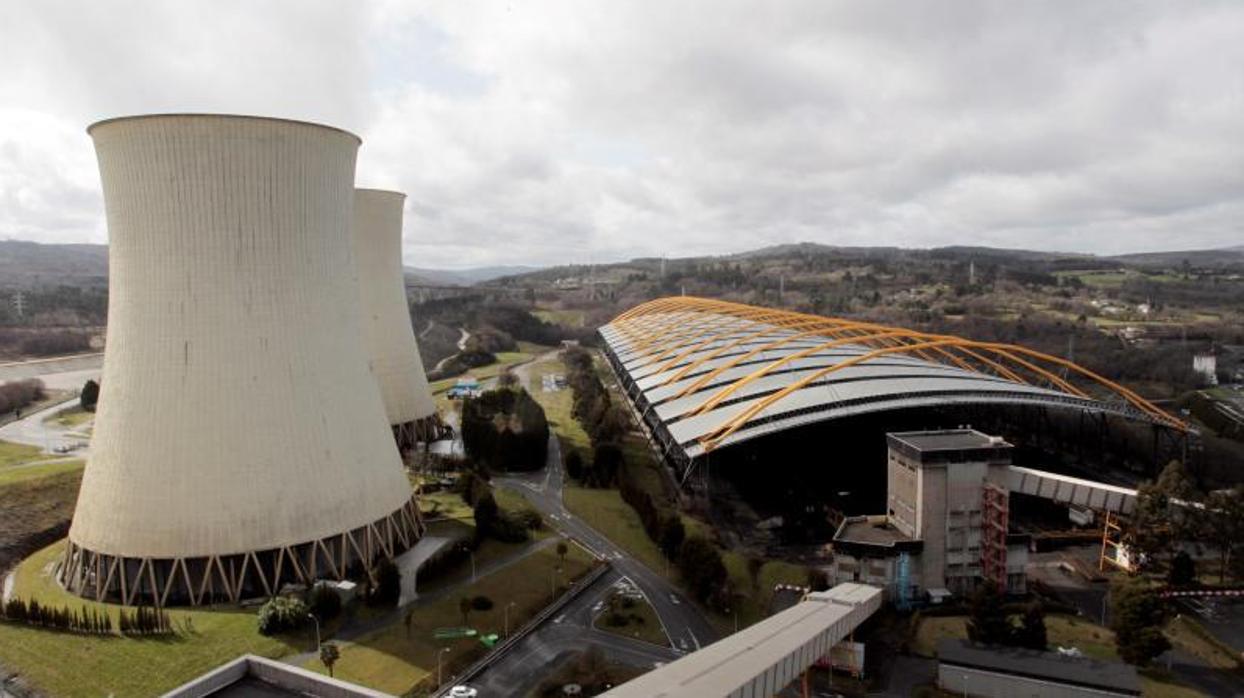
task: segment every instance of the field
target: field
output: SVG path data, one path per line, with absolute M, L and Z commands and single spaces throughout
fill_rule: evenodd
M 52 423 L 68 429 L 76 428 L 91 421 L 94 417 L 94 413 L 83 410 L 80 405 L 75 404 L 50 415 L 44 419 L 44 423 Z
M 306 635 L 285 639 L 264 637 L 257 633 L 252 611 L 224 610 L 213 611 L 171 611 L 174 627 L 181 627 L 188 619 L 193 629 L 170 639 L 136 639 L 119 636 L 97 637 L 56 632 L 0 623 L 0 662 L 48 694 L 67 697 L 108 695 L 139 696 L 160 694 L 245 652 L 273 658 L 306 648 Z M 64 542 L 58 542 L 31 556 L 18 568 L 14 589 L 15 595 L 55 606 L 92 607 L 113 614 L 115 623 L 116 606 L 87 602 L 62 590 L 51 577 L 50 566 L 63 554 Z
M 341 656 L 334 668 L 337 677 L 379 690 L 402 694 L 423 680 L 435 681 L 437 654 L 442 647 L 450 650 L 444 657 L 444 674 L 446 681 L 485 651 L 477 638 L 437 641 L 432 634 L 438 628 L 460 627 L 464 624 L 458 601 L 464 597 L 487 596 L 494 604 L 490 610 L 469 612 L 465 625 L 474 628 L 481 634 L 505 632 L 505 607 L 513 602 L 508 615 L 510 630 L 515 629 L 550 602 L 553 583 L 563 584 L 586 573 L 592 560 L 575 546 L 571 546 L 562 571 L 558 573 L 559 560 L 553 549 L 545 548 L 493 574 L 482 577 L 475 583 L 452 593 L 439 596 L 430 594 L 417 604 L 409 631 L 400 620 L 350 643 L 342 643 Z M 305 663 L 305 668 L 326 673 L 317 658 Z
M 560 359 L 546 359 L 534 363 L 526 370 L 529 377 L 528 391 L 537 402 L 544 408 L 550 427 L 557 435 L 561 443 L 564 457 L 568 456 L 571 450 L 578 450 L 586 459 L 590 459 L 591 450 L 589 437 L 577 420 L 572 416 L 573 400 L 573 393 L 569 388 L 548 393 L 542 389 L 543 376 L 553 374 L 565 375 L 568 371 Z
M 430 384 L 431 389 L 434 394 L 442 393 L 450 389 L 461 379 L 471 377 L 481 382 L 494 378 L 508 368 L 531 360 L 536 355 L 527 351 L 517 351 L 515 352 L 501 352 L 496 354 L 497 362 L 484 366 L 470 369 L 461 375 L 436 381 Z M 519 349 L 536 349 L 537 345 L 527 345 Z
M 43 460 L 53 457 L 43 453 L 41 449 L 35 446 L 4 441 L 0 441 L 0 469 L 10 466 L 38 460 Z

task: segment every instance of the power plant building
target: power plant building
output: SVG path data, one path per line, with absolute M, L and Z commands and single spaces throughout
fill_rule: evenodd
M 91 453 L 83 478 L 61 574 L 68 589 L 91 598 L 125 603 L 196 604 L 274 594 L 285 582 L 344 577 L 350 567 L 395 555 L 418 540 L 423 526 L 393 439 L 380 390 L 370 374 L 351 230 L 358 137 L 336 128 L 278 119 L 207 115 L 154 115 L 102 121 L 87 129 L 96 144 L 110 239 L 109 333 Z
M 404 193 L 371 189 L 356 189 L 354 199 L 352 232 L 359 271 L 359 286 L 361 294 L 364 336 L 370 368 L 379 386 L 389 423 L 393 428 L 399 448 L 406 451 L 417 441 L 431 440 L 437 429 L 435 406 L 420 357 L 406 299 L 401 245 Z

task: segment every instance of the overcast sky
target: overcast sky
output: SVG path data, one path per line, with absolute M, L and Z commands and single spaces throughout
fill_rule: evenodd
M 100 118 L 147 112 L 192 111 L 251 113 L 317 121 L 348 128 L 362 136 L 357 183 L 406 191 L 405 260 L 408 265 L 448 268 L 498 264 L 548 264 L 735 252 L 785 242 L 918 247 L 963 244 L 1106 253 L 1244 245 L 1244 2 L 833 2 L 509 1 L 340 2 L 221 0 L 207 2 L 0 0 L 0 237 L 53 242 L 105 242 L 106 230 L 93 146 L 83 129 Z

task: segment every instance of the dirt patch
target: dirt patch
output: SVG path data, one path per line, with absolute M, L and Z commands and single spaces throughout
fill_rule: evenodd
M 80 470 L 31 480 L 22 481 L 0 488 L 0 520 L 6 523 L 0 530 L 0 578 L 25 557 L 65 536 L 73 513 L 82 474 Z

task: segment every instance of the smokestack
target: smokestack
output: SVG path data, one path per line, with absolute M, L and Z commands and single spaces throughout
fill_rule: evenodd
M 195 604 L 275 594 L 286 581 L 308 583 L 319 577 L 343 578 L 348 565 L 394 555 L 415 542 L 423 526 L 391 436 L 379 390 L 368 370 L 350 225 L 358 137 L 339 129 L 293 121 L 240 116 L 160 115 L 108 120 L 87 129 L 96 144 L 110 237 L 110 302 L 101 399 L 62 571 L 65 586 L 84 596 L 129 604 Z

